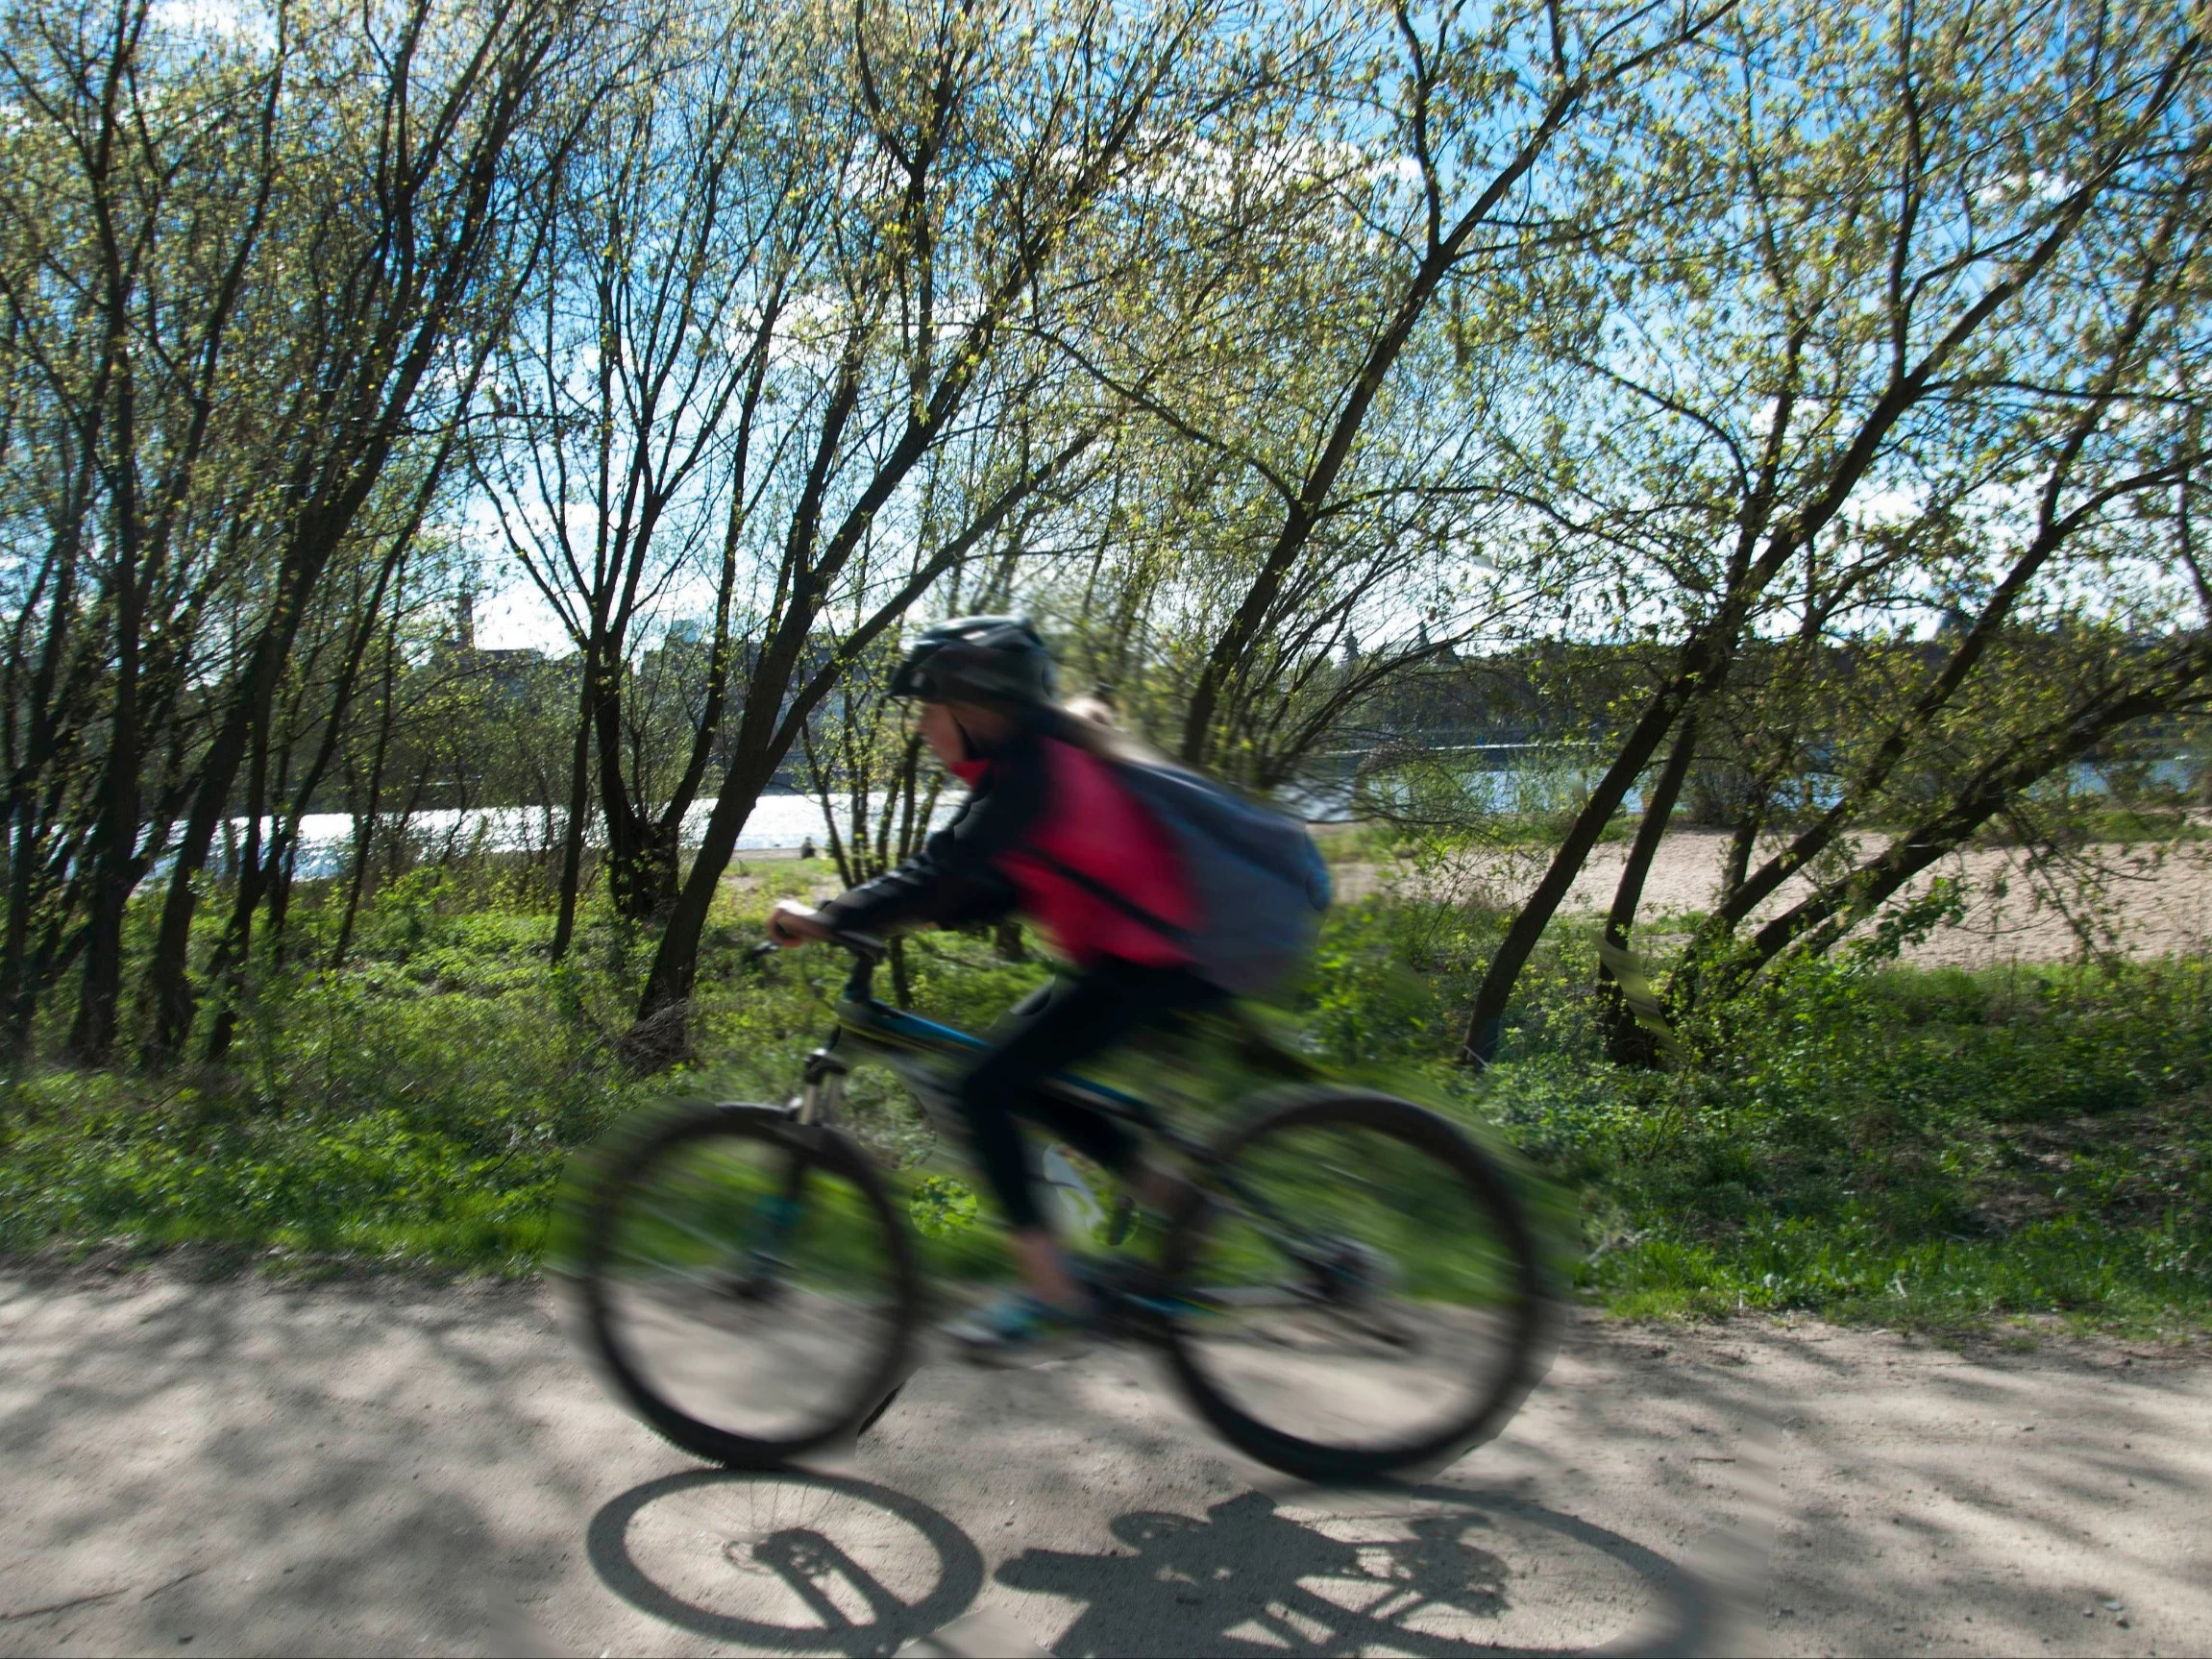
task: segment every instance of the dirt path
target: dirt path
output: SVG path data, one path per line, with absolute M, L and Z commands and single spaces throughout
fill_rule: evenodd
M 1550 1378 L 1507 1435 L 1418 1492 L 1356 1500 L 1275 1487 L 1191 1427 L 1143 1356 L 1108 1351 L 1049 1370 L 998 1377 L 928 1369 L 845 1470 L 761 1479 L 700 1470 L 606 1404 L 557 1336 L 543 1289 L 203 1284 L 153 1274 L 0 1279 L 0 1652 L 864 1652 L 1261 1653 L 1384 1652 L 2186 1653 L 2212 1649 L 2212 1366 L 2163 1352 L 1958 1353 L 1888 1335 L 1752 1324 L 1687 1332 L 1576 1322 Z
M 2212 842 L 2183 842 L 2170 846 L 2098 844 L 2085 848 L 2067 871 L 2031 869 L 2020 850 L 1978 849 L 1953 856 L 1907 890 L 1912 897 L 1940 874 L 1960 878 L 1969 896 L 1963 915 L 1905 951 L 1905 960 L 1925 964 L 1986 965 L 2073 958 L 2079 954 L 2084 931 L 2132 956 L 2150 957 L 2205 950 L 2212 942 Z M 1729 840 L 1722 832 L 1686 831 L 1665 836 L 1646 884 L 1642 914 L 1648 920 L 1708 910 L 1715 898 Z M 1518 905 L 1534 889 L 1544 868 L 1537 855 L 1471 855 L 1437 887 L 1498 905 Z M 1601 914 L 1610 906 L 1627 853 L 1627 844 L 1608 842 L 1595 849 L 1562 905 L 1562 914 Z M 1338 866 L 1339 894 L 1352 899 L 1406 876 L 1372 865 Z M 1772 915 L 1805 895 L 1806 883 L 1794 879 L 1759 909 L 1758 916 Z M 2097 881 L 2087 893 L 2072 878 L 2085 868 Z

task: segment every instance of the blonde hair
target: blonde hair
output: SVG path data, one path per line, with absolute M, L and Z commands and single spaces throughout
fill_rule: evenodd
M 1049 706 L 1058 719 L 1052 722 L 1052 734 L 1103 760 L 1138 763 L 1157 763 L 1166 757 L 1121 726 L 1115 709 L 1101 697 L 1083 695 Z

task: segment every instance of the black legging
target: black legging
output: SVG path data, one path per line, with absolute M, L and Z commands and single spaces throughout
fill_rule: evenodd
M 1037 1086 L 1051 1074 L 1107 1049 L 1147 1026 L 1217 1003 L 1225 993 L 1187 969 L 1145 966 L 1109 958 L 1078 978 L 1063 978 L 1013 1010 L 997 1044 L 962 1080 L 956 1097 L 977 1163 L 1011 1228 L 1035 1229 L 1044 1225 L 1015 1119 L 1018 1115 L 1037 1123 L 1099 1163 L 1117 1172 L 1126 1167 L 1139 1147 L 1136 1137 L 1118 1124 L 1092 1110 L 1037 1093 Z

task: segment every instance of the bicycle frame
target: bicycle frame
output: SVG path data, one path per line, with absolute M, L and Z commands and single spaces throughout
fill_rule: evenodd
M 835 1004 L 837 1030 L 807 1058 L 797 1119 L 802 1123 L 836 1122 L 850 1063 L 839 1053 L 841 1039 L 848 1037 L 894 1073 L 934 1117 L 941 1113 L 946 1088 L 943 1063 L 979 1055 L 989 1044 L 979 1036 L 883 1004 L 873 993 L 873 975 L 881 959 L 881 947 L 857 936 L 840 935 L 832 941 L 854 953 L 854 965 Z M 1045 1085 L 1056 1093 L 1160 1139 L 1186 1156 L 1202 1159 L 1205 1146 L 1174 1131 L 1149 1103 L 1105 1085 L 1074 1076 L 1057 1076 Z
M 855 962 L 834 1006 L 838 1029 L 807 1057 L 795 1118 L 802 1124 L 836 1124 L 850 1065 L 837 1049 L 848 1035 L 895 1073 L 935 1121 L 944 1117 L 946 1090 L 942 1062 L 981 1053 L 989 1044 L 977 1036 L 883 1004 L 873 994 L 873 975 L 887 953 L 887 945 L 867 936 L 836 934 L 828 941 L 850 951 Z M 1108 1086 L 1062 1073 L 1044 1085 L 1058 1095 L 1132 1127 L 1168 1146 L 1206 1172 L 1235 1201 L 1232 1207 L 1296 1260 L 1309 1256 L 1295 1229 L 1214 1158 L 1207 1144 L 1178 1132 L 1147 1102 Z

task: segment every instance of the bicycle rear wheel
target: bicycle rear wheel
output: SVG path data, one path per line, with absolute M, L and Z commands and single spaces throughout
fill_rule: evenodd
M 910 1243 L 868 1158 L 842 1135 L 761 1107 L 717 1106 L 681 1117 L 643 1141 L 610 1171 L 591 1208 L 583 1254 L 582 1301 L 588 1337 L 611 1379 L 651 1426 L 687 1452 L 735 1468 L 771 1468 L 860 1427 L 900 1381 L 919 1312 L 920 1286 Z
M 1439 1466 L 1502 1428 L 1540 1372 L 1547 1311 L 1535 1241 L 1508 1179 L 1456 1128 L 1434 1112 L 1386 1095 L 1334 1089 L 1302 1089 L 1270 1096 L 1271 1107 L 1217 1145 L 1209 1177 L 1170 1220 L 1164 1258 L 1171 1313 L 1164 1332 L 1174 1368 L 1201 1414 L 1235 1447 L 1273 1467 L 1310 1480 L 1361 1479 Z

